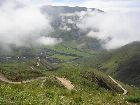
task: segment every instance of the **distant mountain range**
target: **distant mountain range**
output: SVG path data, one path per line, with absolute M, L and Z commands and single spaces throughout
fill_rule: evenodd
M 103 11 L 99 9 L 93 8 L 79 7 L 78 6 L 74 7 L 64 6 L 58 6 L 44 5 L 46 6 L 42 6 L 41 9 L 44 13 L 46 13 L 50 15 L 54 15 L 52 16 L 57 15 L 59 15 L 63 13 L 73 13 L 77 12 L 86 11 L 90 9 L 90 10 L 95 11 L 95 10 L 98 11 L 103 12 Z
M 90 38 L 86 36 L 91 30 L 90 29 L 85 31 L 79 29 L 78 25 L 77 27 L 77 21 L 78 23 L 81 17 L 76 14 L 77 13 L 85 12 L 85 17 L 88 13 L 88 11 L 96 11 L 101 13 L 105 11 L 103 11 L 95 8 L 77 7 L 59 6 L 51 6 L 47 5 L 49 6 L 43 6 L 41 9 L 44 14 L 49 15 L 49 18 L 50 16 L 52 20 L 51 24 L 54 29 L 55 30 L 51 33 L 50 34 L 51 37 L 61 38 L 63 41 L 63 43 L 68 42 L 66 43 L 72 44 L 72 42 L 74 43 L 77 48 L 92 49 L 96 50 L 101 49 L 102 49 L 101 42 L 97 39 Z

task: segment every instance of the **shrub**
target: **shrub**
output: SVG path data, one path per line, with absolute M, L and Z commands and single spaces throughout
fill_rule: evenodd
M 140 103 L 140 97 L 136 96 L 127 96 L 125 99 L 126 101 L 134 103 Z

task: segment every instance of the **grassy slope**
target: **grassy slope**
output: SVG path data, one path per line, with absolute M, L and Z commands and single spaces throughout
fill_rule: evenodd
M 19 61 L 13 62 L 15 61 L 7 62 L 1 62 L 0 65 L 0 73 L 4 74 L 8 79 L 15 81 L 20 81 L 34 78 L 44 76 L 44 74 L 46 71 L 55 70 L 59 68 L 59 65 L 49 63 L 47 60 L 43 59 L 41 59 L 40 63 L 39 61 L 40 66 L 39 67 L 35 65 L 37 65 L 37 59 L 31 59 L 33 60 L 25 61 Z
M 40 67 L 36 67 L 35 65 L 37 60 L 36 59 L 32 59 L 32 60 L 25 62 L 17 62 L 1 63 L 2 66 L 0 67 L 1 72 L 7 76 L 10 79 L 16 80 L 15 78 L 18 74 L 19 78 L 17 80 L 19 79 L 28 79 L 32 77 L 45 76 L 48 78 L 43 82 L 43 86 L 42 84 L 42 80 L 36 81 L 32 83 L 16 85 L 12 85 L 0 82 L 0 104 L 4 105 L 11 104 L 18 105 L 22 104 L 27 105 L 25 104 L 38 105 L 43 105 L 47 104 L 52 105 L 100 105 L 105 104 L 117 105 L 119 104 L 128 105 L 128 104 L 125 99 L 125 97 L 129 97 L 129 95 L 137 97 L 139 97 L 140 92 L 137 88 L 124 85 L 129 91 L 129 92 L 128 96 L 123 96 L 114 91 L 105 89 L 105 87 L 100 85 L 98 82 L 91 81 L 91 78 L 93 78 L 93 75 L 89 75 L 84 72 L 94 73 L 96 77 L 101 78 L 106 81 L 108 81 L 108 79 L 106 75 L 94 69 L 92 69 L 88 66 L 82 65 L 75 63 L 67 62 L 61 63 L 61 67 L 54 71 L 51 71 L 54 69 L 48 71 L 48 65 L 50 68 L 50 64 L 48 64 L 46 60 L 42 59 L 41 60 Z M 75 90 L 71 91 L 65 89 L 62 85 L 58 83 L 54 77 L 55 76 L 65 77 L 69 80 L 76 86 Z M 86 57 L 89 57 L 89 55 L 95 58 L 95 53 L 90 55 L 91 54 L 88 55 L 88 53 L 83 51 L 84 52 L 71 48 L 67 49 L 66 47 L 62 46 L 63 47 L 56 50 L 67 52 L 67 51 L 78 55 L 81 56 L 87 55 Z M 33 66 L 34 66 L 35 70 L 33 71 L 28 67 Z M 37 72 L 37 75 L 32 73 L 33 72 Z M 86 74 L 89 78 L 85 78 Z M 109 84 L 113 84 L 110 81 Z M 51 66 L 54 67 L 54 65 Z
M 44 76 L 44 72 L 48 71 L 49 70 L 54 70 L 58 68 L 59 66 L 59 64 L 53 64 L 49 62 L 46 58 L 46 57 L 51 58 L 49 59 L 55 58 L 65 63 L 66 62 L 73 61 L 73 60 L 87 56 L 90 56 L 90 54 L 84 51 L 81 51 L 77 49 L 73 48 L 69 46 L 68 47 L 61 44 L 60 45 L 52 47 L 47 47 L 47 50 L 45 49 L 46 47 L 42 46 L 42 48 L 34 49 L 36 48 L 26 49 L 27 48 L 16 49 L 15 52 L 12 53 L 12 55 L 8 55 L 9 58 L 9 56 L 14 57 L 7 60 L 1 60 L 0 58 L 0 72 L 2 73 L 8 78 L 14 81 L 19 81 L 24 80 L 41 76 Z M 37 58 L 39 55 L 41 58 L 40 66 L 38 67 L 36 66 L 38 61 Z M 5 56 L 4 59 L 7 59 L 5 54 L 1 57 Z M 18 59 L 19 56 L 21 60 Z M 22 59 L 25 57 L 26 57 L 26 59 Z M 34 70 L 31 69 L 34 68 Z
M 127 105 L 127 102 L 122 98 L 125 98 L 125 96 L 119 95 L 118 94 L 105 89 L 101 87 L 99 87 L 92 82 L 85 78 L 81 76 L 81 72 L 83 72 L 85 71 L 83 66 L 72 64 L 67 63 L 69 64 L 63 64 L 63 68 L 60 68 L 60 70 L 53 72 L 55 71 L 52 71 L 46 72 L 47 79 L 44 81 L 42 86 L 42 80 L 37 81 L 27 84 L 16 85 L 12 85 L 8 84 L 0 83 L 0 104 L 4 105 L 11 104 L 17 105 L 22 104 L 27 105 L 25 104 L 38 105 L 43 105 L 47 104 L 52 105 L 98 105 L 107 104 L 116 105 L 120 104 Z M 54 79 L 54 75 L 60 76 L 60 77 L 64 76 L 72 82 L 75 86 L 76 87 L 75 90 L 71 91 L 70 91 L 66 89 Z M 133 93 L 128 93 L 131 94 L 135 94 Z M 138 94 L 139 90 L 137 93 Z
M 102 68 L 105 68 L 107 73 L 112 74 L 118 79 L 126 83 L 131 84 L 138 86 L 140 86 L 139 78 L 140 72 L 139 67 L 140 69 L 140 44 L 139 42 L 135 42 L 135 43 L 130 44 L 123 47 L 115 51 L 113 51 L 113 52 L 110 59 L 107 61 L 101 64 L 105 67 Z
M 84 58 L 86 59 L 80 61 L 83 62 L 83 65 L 85 60 L 87 61 L 86 64 L 88 66 L 92 66 L 90 67 L 96 68 L 111 75 L 120 80 L 123 82 L 130 84 L 137 85 L 135 86 L 140 86 L 140 81 L 139 83 L 140 77 L 139 79 L 140 72 L 139 67 L 140 69 L 140 42 L 136 42 L 129 44 L 118 49 L 112 51 L 106 52 L 104 52 L 100 54 L 96 57 Z

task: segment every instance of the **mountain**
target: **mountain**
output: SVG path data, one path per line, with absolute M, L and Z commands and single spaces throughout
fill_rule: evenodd
M 79 7 L 78 6 L 74 7 L 64 6 L 57 6 L 45 5 L 41 7 L 41 8 L 43 12 L 53 16 L 53 15 L 57 15 L 57 16 L 63 13 L 72 13 L 86 11 L 89 9 L 93 11 L 97 10 L 98 11 L 103 12 L 103 11 L 99 9 L 93 8 Z
M 120 59 L 124 59 L 122 61 L 118 61 L 121 63 L 118 66 L 118 68 L 115 74 L 116 74 L 116 78 L 124 82 L 124 83 L 131 84 L 136 86 L 140 86 L 140 68 L 139 70 L 140 66 L 140 42 L 135 42 L 131 44 L 129 44 L 123 47 L 117 51 L 115 52 L 119 54 L 119 53 L 123 53 L 122 56 L 124 57 L 118 56 L 122 58 Z
M 92 49 L 99 50 L 97 49 L 102 49 L 101 43 L 98 39 L 94 38 L 94 39 L 87 37 L 87 35 L 91 30 L 91 29 L 84 31 L 80 29 L 77 25 L 81 18 L 88 16 L 88 12 L 91 11 L 95 11 L 100 13 L 104 13 L 103 11 L 95 8 L 77 7 L 59 6 L 42 6 L 41 11 L 45 14 L 50 16 L 52 20 L 51 23 L 51 24 L 54 29 L 54 31 L 49 34 L 49 36 L 57 38 L 61 38 L 65 44 L 65 42 L 71 44 L 72 44 L 71 42 L 75 43 L 75 47 L 80 48 Z M 83 14 L 84 12 L 84 15 L 82 16 L 79 14 Z
M 97 55 L 99 56 L 92 58 L 87 58 L 83 59 L 88 61 L 87 62 L 86 64 L 92 67 L 94 67 L 104 72 L 113 76 L 117 79 L 127 84 L 138 86 L 140 86 L 140 69 L 139 71 L 140 65 L 140 42 L 135 42 L 128 44 L 120 48 L 113 50 L 103 52 Z

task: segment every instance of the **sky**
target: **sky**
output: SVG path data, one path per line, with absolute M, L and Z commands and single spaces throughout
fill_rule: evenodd
M 50 5 L 59 5 L 74 6 L 79 6 L 92 8 L 96 8 L 101 9 L 105 11 L 135 11 L 140 10 L 140 0 L 18 0 L 30 5 L 47 5 L 45 4 Z

